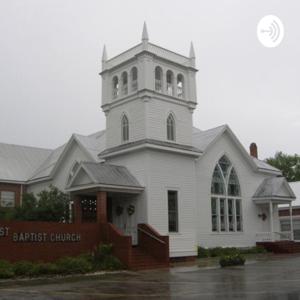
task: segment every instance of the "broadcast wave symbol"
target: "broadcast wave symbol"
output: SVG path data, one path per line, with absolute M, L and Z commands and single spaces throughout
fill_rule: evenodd
M 280 27 L 278 23 L 274 20 L 273 20 L 270 25 L 268 29 L 263 29 L 262 28 L 261 33 L 268 33 L 271 40 L 275 43 L 278 39 L 279 38 L 281 33 L 280 31 Z

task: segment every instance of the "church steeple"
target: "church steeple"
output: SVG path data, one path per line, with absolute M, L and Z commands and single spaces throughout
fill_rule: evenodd
M 185 145 L 192 145 L 192 113 L 197 104 L 195 75 L 197 71 L 195 67 L 195 53 L 192 43 L 189 55 L 185 56 L 174 52 L 149 42 L 149 37 L 146 22 L 144 22 L 140 43 L 126 51 L 108 60 L 106 50 L 104 46 L 102 60 L 103 66 L 101 74 L 102 78 L 102 108 L 106 115 L 107 126 L 106 140 L 108 149 L 125 143 L 129 143 L 147 139 L 169 142 Z M 128 121 L 125 126 L 121 121 L 124 114 Z M 125 130 L 130 133 L 123 138 Z

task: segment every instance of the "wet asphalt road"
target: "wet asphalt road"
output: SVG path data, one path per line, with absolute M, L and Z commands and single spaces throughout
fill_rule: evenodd
M 180 267 L 166 270 L 104 275 L 95 277 L 65 278 L 38 281 L 16 282 L 0 282 L 0 299 L 39 299 L 43 300 L 58 299 L 86 300 L 103 299 L 225 299 L 286 299 L 293 300 L 300 299 L 300 256 L 275 256 L 272 260 L 255 262 L 241 267 L 235 267 L 223 269 L 217 268 L 206 269 L 194 267 Z

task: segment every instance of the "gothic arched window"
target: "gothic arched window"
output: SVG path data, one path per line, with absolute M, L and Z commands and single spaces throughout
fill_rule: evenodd
M 174 76 L 172 71 L 168 70 L 166 74 L 166 90 L 167 94 L 173 96 L 174 90 L 173 86 Z
M 127 116 L 124 114 L 121 121 L 121 131 L 122 141 L 125 142 L 129 140 L 129 122 Z
M 127 95 L 128 93 L 128 77 L 127 72 L 123 72 L 121 76 L 122 82 L 122 93 L 123 95 Z
M 228 158 L 224 155 L 220 159 L 215 167 L 211 184 L 211 209 L 212 227 L 212 231 L 219 232 L 226 232 L 242 231 L 242 220 L 241 197 L 240 186 L 238 178 L 235 170 Z
M 131 80 L 131 91 L 133 92 L 137 90 L 138 88 L 138 71 L 136 67 L 133 67 L 131 70 L 130 74 Z
M 161 67 L 157 66 L 155 69 L 155 90 L 159 92 L 162 92 L 163 87 L 162 80 L 162 71 Z
M 167 139 L 171 141 L 175 141 L 175 120 L 172 114 L 169 114 L 168 118 L 167 119 Z
M 113 98 L 117 98 L 119 94 L 119 81 L 117 76 L 114 76 L 112 81 L 113 85 Z
M 184 97 L 184 79 L 182 74 L 178 74 L 177 77 L 177 97 L 182 98 Z

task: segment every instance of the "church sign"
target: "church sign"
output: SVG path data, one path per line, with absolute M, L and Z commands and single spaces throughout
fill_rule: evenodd
M 10 228 L 8 227 L 0 227 L 0 238 L 3 237 L 11 237 L 13 242 L 80 242 L 81 238 L 81 234 L 79 233 L 51 233 L 43 232 L 11 232 Z
M 69 256 L 74 256 L 90 252 L 101 242 L 102 231 L 99 223 L 76 223 L 70 224 L 47 222 L 0 221 L 0 259 L 11 261 L 27 260 L 32 261 L 54 261 L 62 257 Z

